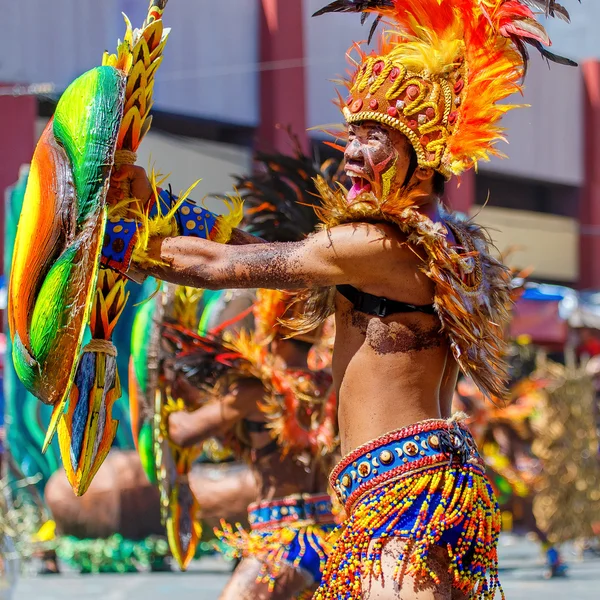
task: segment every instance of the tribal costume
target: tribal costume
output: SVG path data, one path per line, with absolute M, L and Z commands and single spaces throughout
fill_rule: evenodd
M 337 0 L 318 12 L 371 12 L 389 23 L 377 51 L 369 53 L 356 46 L 359 56 L 348 84 L 349 97 L 338 102 L 348 125 L 376 121 L 405 135 L 414 150 L 418 167 L 432 169 L 448 179 L 499 153 L 494 144 L 503 137 L 498 121 L 512 107 L 499 102 L 519 90 L 527 62 L 526 43 L 535 47 L 549 60 L 571 64 L 544 49 L 551 42 L 530 8 L 546 8 L 547 14 L 564 16 L 564 9 L 552 1 L 490 0 L 376 0 L 368 2 Z M 351 452 L 334 470 L 330 479 L 350 515 L 327 563 L 316 600 L 362 597 L 363 578 L 382 576 L 381 555 L 386 538 L 397 537 L 408 541 L 404 555 L 398 557 L 396 576 L 439 579 L 427 562 L 434 545 L 447 549 L 453 586 L 472 598 L 491 599 L 502 589 L 498 580 L 497 543 L 500 530 L 499 510 L 471 435 L 459 420 L 422 422 L 387 434 Z M 388 222 L 398 227 L 424 259 L 423 271 L 435 285 L 433 306 L 413 306 L 374 296 L 344 285 L 337 290 L 353 304 L 355 310 L 380 317 L 401 312 L 436 312 L 458 365 L 488 397 L 502 398 L 506 392 L 507 377 L 505 332 L 511 300 L 510 272 L 490 254 L 488 235 L 471 222 L 463 222 L 450 213 L 442 214 L 439 224 L 418 211 L 419 194 L 404 187 L 397 193 L 390 192 L 394 166 L 389 168 L 378 191 L 356 184 L 349 195 L 319 182 L 324 205 L 318 209 L 325 228 L 353 222 Z M 309 291 L 310 310 L 294 324 L 297 331 L 309 330 L 334 311 L 331 290 Z

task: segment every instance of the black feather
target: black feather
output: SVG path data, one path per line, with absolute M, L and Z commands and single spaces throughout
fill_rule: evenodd
M 367 10 L 372 10 L 388 8 L 392 8 L 394 5 L 392 0 L 336 0 L 323 8 L 315 12 L 312 16 L 321 16 L 321 15 L 333 12 L 357 12 L 361 13 Z
M 237 177 L 235 185 L 245 203 L 248 231 L 270 242 L 300 241 L 314 231 L 319 221 L 314 209 L 321 201 L 313 181 L 319 175 L 325 178 L 332 186 L 346 178 L 340 167 L 340 161 L 332 160 L 320 165 L 314 158 L 304 154 L 296 137 L 289 132 L 295 147 L 293 155 L 256 153 L 255 160 L 259 168 L 255 174 L 247 177 Z
M 519 0 L 524 4 L 535 11 L 541 12 L 550 17 L 556 17 L 570 23 L 570 17 L 566 8 L 565 8 L 555 0 Z
M 379 24 L 382 19 L 381 15 L 376 18 L 376 19 L 372 25 L 369 33 L 368 40 L 368 44 L 370 44 Z
M 523 64 L 524 68 L 523 73 L 523 78 L 525 78 L 527 74 L 530 57 L 529 52 L 525 43 L 523 39 L 516 36 L 511 36 L 511 40 L 512 40 L 523 59 Z
M 578 63 L 572 60 L 553 53 L 548 50 L 538 40 L 528 39 L 523 40 L 529 44 L 536 48 L 545 59 L 552 62 L 563 65 L 568 66 L 578 66 Z

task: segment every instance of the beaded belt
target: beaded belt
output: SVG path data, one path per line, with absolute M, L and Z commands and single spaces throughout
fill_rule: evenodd
M 467 464 L 477 468 L 484 472 L 484 465 L 471 434 L 465 426 L 456 421 L 431 420 L 418 423 L 389 433 L 356 449 L 348 455 L 335 467 L 330 476 L 330 483 L 349 514 L 354 505 L 369 491 L 385 483 L 414 473 L 420 470 L 443 464 Z
M 332 513 L 332 505 L 331 498 L 328 494 L 302 495 L 298 494 L 274 500 L 251 504 L 248 508 L 249 521 L 252 530 L 258 530 L 280 528 L 292 523 L 301 522 L 307 522 L 311 524 L 322 525 L 334 524 L 334 517 Z

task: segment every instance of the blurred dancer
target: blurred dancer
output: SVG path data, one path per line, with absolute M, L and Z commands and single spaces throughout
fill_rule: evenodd
M 170 415 L 169 428 L 171 442 L 181 447 L 191 447 L 216 436 L 224 438 L 237 456 L 247 461 L 257 481 L 257 500 L 248 507 L 249 532 L 226 525 L 217 534 L 234 555 L 243 559 L 223 594 L 222 599 L 295 598 L 306 592 L 309 598 L 320 580 L 328 548 L 326 538 L 334 523 L 331 501 L 327 488 L 328 457 L 335 448 L 335 396 L 332 391 L 332 376 L 326 372 L 311 370 L 308 365 L 309 353 L 313 343 L 319 343 L 318 336 L 286 340 L 287 331 L 277 322 L 287 309 L 285 293 L 259 289 L 253 311 L 255 324 L 252 331 L 228 329 L 220 336 L 208 335 L 198 340 L 198 350 L 188 350 L 172 363 L 173 377 L 171 394 L 190 405 L 203 405 L 193 412 L 176 412 Z
M 248 508 L 250 532 L 224 524 L 218 536 L 234 556 L 242 559 L 223 595 L 224 599 L 265 598 L 282 599 L 310 597 L 320 580 L 328 548 L 326 538 L 334 523 L 326 475 L 331 463 L 331 454 L 337 445 L 334 395 L 323 328 L 292 339 L 285 339 L 291 332 L 279 321 L 289 310 L 290 296 L 278 291 L 259 290 L 254 293 L 238 290 L 212 305 L 217 318 L 204 315 L 210 330 L 222 332 L 216 335 L 208 334 L 198 342 L 196 350 L 189 350 L 172 363 L 173 377 L 172 394 L 190 406 L 203 405 L 193 412 L 176 412 L 169 416 L 170 441 L 185 448 L 198 444 L 213 436 L 225 437 L 237 456 L 247 461 L 257 481 L 257 497 Z M 312 205 L 316 197 L 313 179 L 319 174 L 335 181 L 337 164 L 332 161 L 319 166 L 303 154 L 296 143 L 295 156 L 258 154 L 257 160 L 261 168 L 255 176 L 237 179 L 237 187 L 245 196 L 249 229 L 265 240 L 298 241 L 313 231 L 317 221 Z

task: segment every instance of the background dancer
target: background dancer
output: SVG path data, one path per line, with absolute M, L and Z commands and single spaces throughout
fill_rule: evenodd
M 336 406 L 330 373 L 320 369 L 322 355 L 319 351 L 322 328 L 296 339 L 284 339 L 291 332 L 279 323 L 289 305 L 289 295 L 272 290 L 257 290 L 248 328 L 247 308 L 248 293 L 233 294 L 222 306 L 218 320 L 231 324 L 221 335 L 207 336 L 172 362 L 171 394 L 184 400 L 188 406 L 203 406 L 192 412 L 174 412 L 168 418 L 171 442 L 184 448 L 201 443 L 211 436 L 224 436 L 239 456 L 247 460 L 256 479 L 258 490 L 256 500 L 248 509 L 251 530 L 247 532 L 224 523 L 217 535 L 235 556 L 242 559 L 221 598 L 275 598 L 310 597 L 320 580 L 328 546 L 325 539 L 334 522 L 326 475 L 331 465 L 331 454 L 337 445 L 335 412 Z M 296 146 L 295 156 L 258 154 L 262 170 L 253 178 L 238 178 L 237 185 L 247 200 L 248 228 L 267 240 L 298 241 L 314 230 L 317 220 L 311 205 L 315 200 L 313 177 L 324 174 L 333 182 L 337 165 L 334 161 L 318 166 Z M 221 331 L 213 316 L 210 323 Z

